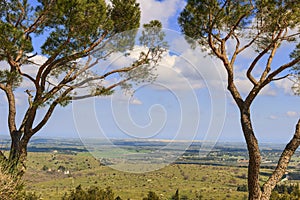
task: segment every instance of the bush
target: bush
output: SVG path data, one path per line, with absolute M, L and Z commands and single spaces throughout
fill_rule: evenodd
M 300 191 L 299 184 L 295 185 L 277 185 L 272 192 L 272 194 L 270 200 L 299 200 L 300 198 Z
M 17 174 L 13 172 L 9 172 L 10 167 L 5 167 L 4 162 L 0 163 L 0 199 L 3 200 L 19 199 L 19 195 L 21 190 L 22 190 L 23 186 L 21 179 Z
M 80 184 L 76 189 L 69 194 L 65 194 L 62 199 L 63 200 L 115 200 L 114 198 L 114 194 L 111 188 L 109 187 L 104 190 L 94 186 L 89 188 L 88 190 L 83 190 Z M 120 196 L 115 199 L 121 200 Z
M 149 190 L 147 197 L 143 198 L 143 200 L 159 200 L 159 196 L 155 194 L 157 193 L 150 191 Z
M 19 196 L 19 200 L 40 200 L 41 198 L 42 197 L 37 195 L 34 193 L 29 193 L 31 192 L 28 193 L 24 192 Z
M 247 192 L 248 190 L 248 189 L 247 185 L 243 184 L 244 185 L 240 185 L 237 187 L 237 191 L 243 192 Z

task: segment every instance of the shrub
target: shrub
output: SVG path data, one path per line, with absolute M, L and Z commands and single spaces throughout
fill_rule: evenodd
M 9 169 L 13 169 L 4 165 L 3 161 L 1 164 L 0 162 L 0 198 L 1 200 L 5 200 L 18 199 L 19 197 L 20 191 L 22 190 L 23 186 L 20 176 L 16 175 L 18 174 L 14 172 L 10 172 Z
M 159 197 L 155 192 L 149 191 L 147 197 L 143 198 L 143 200 L 159 200 Z
M 277 185 L 272 192 L 272 194 L 270 200 L 299 200 L 300 198 L 300 191 L 299 184 L 295 185 Z
M 93 186 L 86 190 L 84 190 L 80 185 L 76 187 L 76 189 L 69 194 L 65 194 L 62 198 L 62 200 L 115 200 L 114 198 L 114 194 L 111 188 L 109 187 L 104 190 L 97 187 Z M 121 200 L 120 196 L 115 199 Z
M 237 191 L 243 192 L 247 192 L 248 190 L 248 189 L 247 185 L 243 184 L 244 185 L 240 185 L 237 187 Z

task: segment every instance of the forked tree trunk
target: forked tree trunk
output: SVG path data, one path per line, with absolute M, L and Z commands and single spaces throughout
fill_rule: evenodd
M 11 147 L 10 151 L 9 160 L 14 160 L 18 159 L 19 152 L 20 146 L 21 141 L 20 141 L 22 136 L 22 132 L 18 131 L 14 131 L 10 134 L 11 136 Z
M 20 132 L 15 132 L 11 134 L 11 138 L 12 142 L 11 143 L 11 147 L 9 157 L 7 160 L 8 163 L 7 163 L 9 167 L 10 167 L 12 172 L 17 173 L 21 176 L 25 173 L 26 168 L 27 152 L 27 148 L 29 141 L 29 139 L 25 139 L 25 138 L 21 136 L 24 135 Z
M 261 162 L 261 157 L 259 148 L 257 140 L 254 133 L 251 121 L 249 109 L 243 109 L 241 112 L 241 123 L 247 145 L 249 157 L 248 174 L 248 194 L 249 192 L 248 200 L 269 200 L 271 196 L 272 191 L 285 173 L 291 158 L 299 146 L 300 144 L 300 120 L 298 121 L 294 135 L 290 142 L 286 146 L 281 155 L 276 168 L 272 174 L 262 187 L 260 186 L 259 179 L 260 166 Z

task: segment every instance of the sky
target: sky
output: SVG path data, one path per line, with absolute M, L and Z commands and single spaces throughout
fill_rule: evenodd
M 239 112 L 235 103 L 226 89 L 226 74 L 221 63 L 217 59 L 206 56 L 200 49 L 192 50 L 185 40 L 177 23 L 177 19 L 179 14 L 185 6 L 185 0 L 139 0 L 142 14 L 141 19 L 142 24 L 156 19 L 161 21 L 170 44 L 169 51 L 163 58 L 158 68 L 158 79 L 152 84 L 147 83 L 136 86 L 134 94 L 125 94 L 121 91 L 116 91 L 113 96 L 77 101 L 66 107 L 57 109 L 47 124 L 36 136 L 42 137 L 69 137 L 73 138 L 84 137 L 97 137 L 143 139 L 205 140 L 214 141 L 244 142 L 244 140 L 239 121 Z M 293 95 L 291 89 L 292 83 L 288 80 L 281 80 L 267 87 L 256 99 L 252 107 L 252 118 L 255 131 L 260 142 L 285 143 L 291 138 L 295 129 L 295 125 L 300 116 L 299 97 Z M 237 85 L 243 96 L 249 91 L 251 84 L 245 77 L 245 69 L 253 52 L 248 51 L 236 64 L 236 79 Z M 7 134 L 6 120 L 7 106 L 4 95 L 0 92 L 0 110 L 1 114 L 0 127 L 0 134 Z M 17 95 L 19 114 L 19 119 L 27 105 L 27 95 L 21 91 Z M 124 62 L 124 58 L 116 56 L 101 64 L 107 67 L 117 65 Z M 277 63 L 283 62 L 282 58 L 287 57 L 286 51 L 290 47 L 284 47 L 279 53 Z M 42 62 L 44 57 L 36 57 Z M 259 69 L 255 73 L 259 73 Z

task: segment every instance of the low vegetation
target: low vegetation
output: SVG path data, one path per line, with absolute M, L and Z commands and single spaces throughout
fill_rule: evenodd
M 27 163 L 28 167 L 24 177 L 25 186 L 23 192 L 15 192 L 20 194 L 20 199 L 31 200 L 36 200 L 41 199 L 45 200 L 92 199 L 100 199 L 105 197 L 105 200 L 115 199 L 132 200 L 142 200 L 153 199 L 168 200 L 172 199 L 177 200 L 182 200 L 186 199 L 193 200 L 225 200 L 247 199 L 247 159 L 244 148 L 237 144 L 223 144 L 217 145 L 205 159 L 200 159 L 196 156 L 198 147 L 194 145 L 180 158 L 176 162 L 158 170 L 145 173 L 130 173 L 114 170 L 110 165 L 106 166 L 84 149 L 82 145 L 75 141 L 45 141 L 37 140 L 31 144 Z M 272 195 L 272 200 L 278 199 L 289 200 L 299 199 L 299 193 L 298 186 L 300 173 L 299 170 L 299 164 L 300 156 L 298 151 L 294 156 L 284 181 L 279 183 Z M 264 158 L 264 168 L 261 172 L 260 181 L 264 182 L 271 172 L 274 165 L 274 161 L 279 155 L 278 153 L 280 146 L 265 146 L 263 152 Z M 139 150 L 143 151 L 149 148 L 148 144 L 143 144 L 144 146 L 138 145 Z M 123 148 L 134 148 L 132 144 L 121 143 Z M 134 167 L 146 169 L 150 167 L 146 164 L 141 164 Z M 16 184 L 16 181 L 10 181 L 9 184 Z M 52 147 L 59 144 L 60 149 Z M 8 180 L 13 177 L 8 176 L 4 173 Z M 10 196 L 8 199 L 19 199 Z M 0 190 L 6 188 L 2 185 Z M 1 178 L 2 183 L 5 178 Z M 6 199 L 1 196 L 0 199 Z
M 22 183 L 13 173 L 9 173 L 7 168 L 2 164 L 0 166 L 0 199 L 5 200 L 9 200 L 18 198 L 18 195 L 20 191 L 22 188 Z
M 247 189 L 243 190 L 243 186 L 246 188 L 247 178 L 246 174 L 247 170 L 245 167 L 231 166 L 216 166 L 193 164 L 172 164 L 166 167 L 156 171 L 141 174 L 137 173 L 128 173 L 112 169 L 108 166 L 104 166 L 87 152 L 82 152 L 75 154 L 68 154 L 52 152 L 37 152 L 30 153 L 28 163 L 29 167 L 25 177 L 27 185 L 26 190 L 40 196 L 44 199 L 83 199 L 81 198 L 72 198 L 77 195 L 95 195 L 98 197 L 88 199 L 99 199 L 100 194 L 107 194 L 114 193 L 113 199 L 131 199 L 146 200 L 156 196 L 161 200 L 168 199 L 205 199 L 224 200 L 245 199 L 247 195 Z M 264 181 L 271 170 L 266 168 L 262 170 L 261 181 Z M 272 196 L 280 198 L 288 195 L 278 190 L 278 195 L 275 194 Z M 176 197 L 175 191 L 179 188 L 179 195 Z M 296 181 L 288 181 L 288 183 L 294 184 Z M 139 166 L 143 168 L 148 166 Z M 238 190 L 239 186 L 242 190 Z

